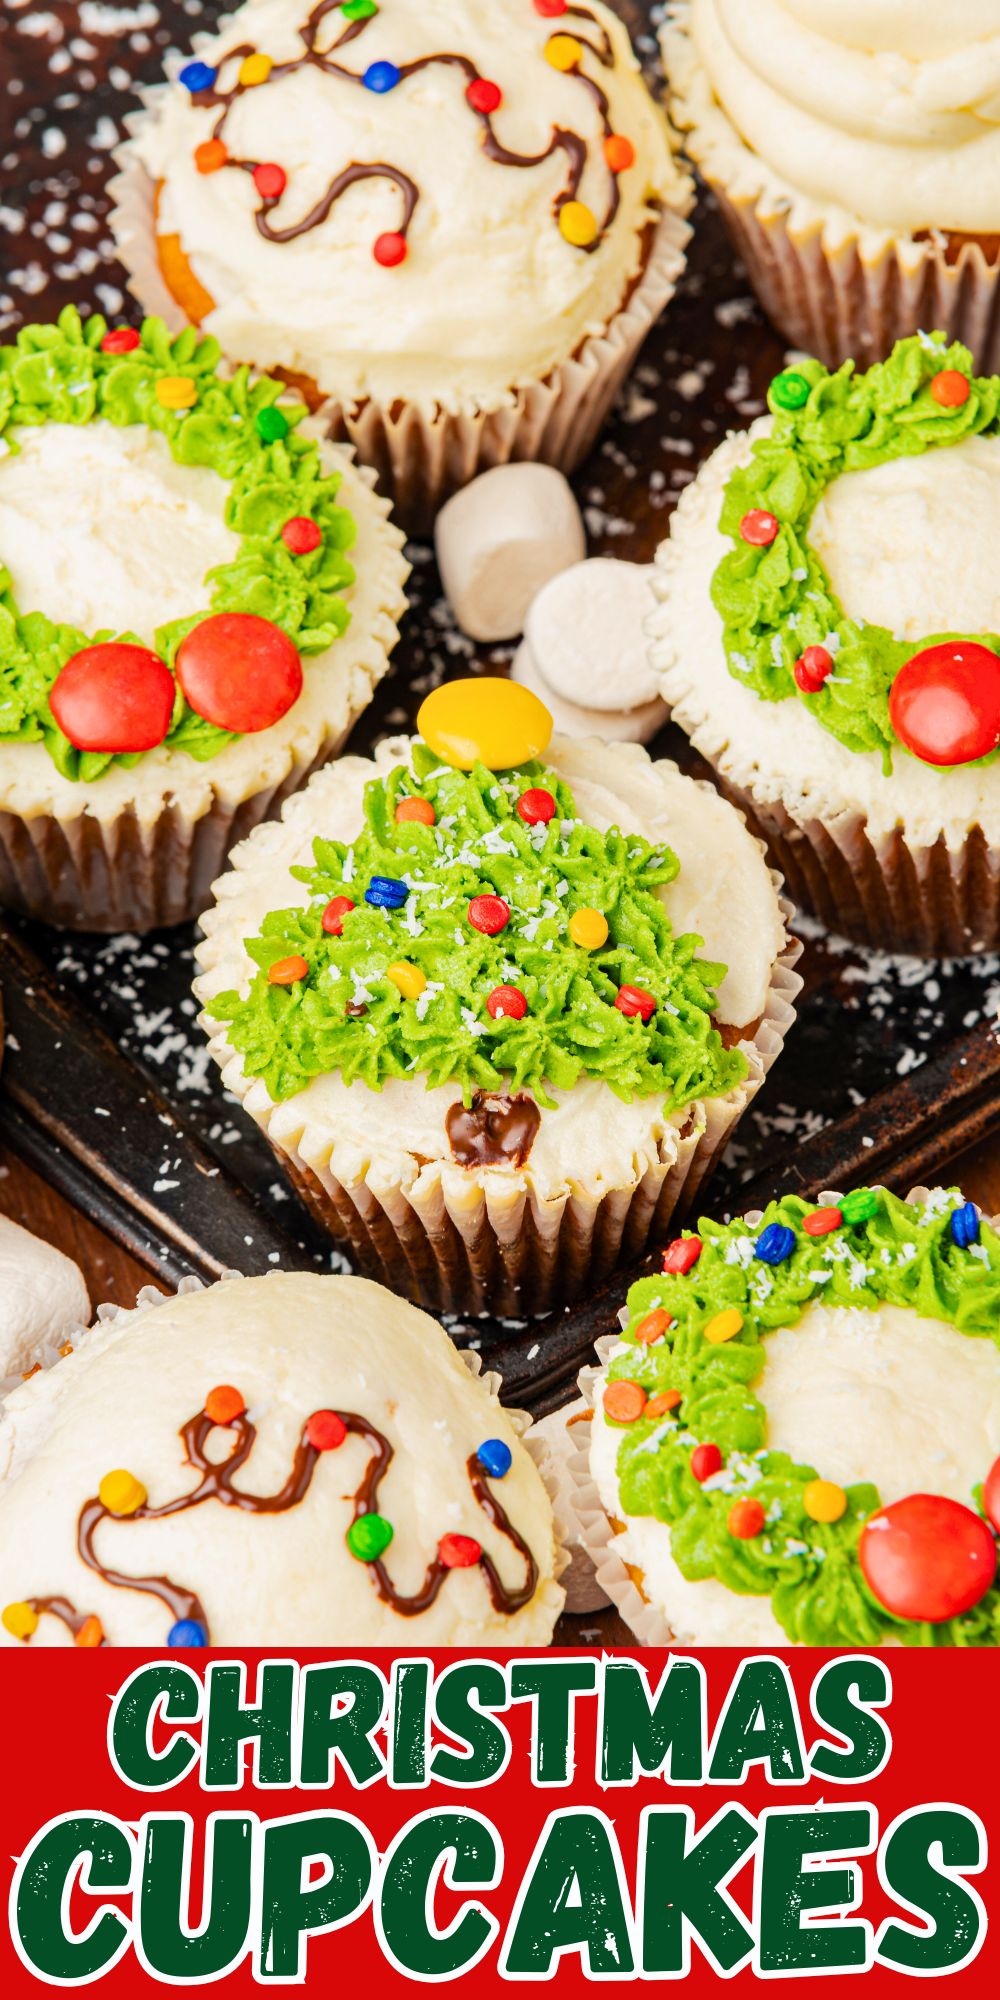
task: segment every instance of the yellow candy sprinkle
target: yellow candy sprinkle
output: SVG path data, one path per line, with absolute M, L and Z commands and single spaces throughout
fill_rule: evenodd
M 587 950 L 594 950 L 599 948 L 608 940 L 609 928 L 603 913 L 593 908 L 582 908 L 571 915 L 568 927 L 570 937 L 575 944 Z
M 811 1519 L 823 1523 L 834 1523 L 842 1517 L 847 1507 L 847 1496 L 843 1489 L 835 1483 L 818 1477 L 806 1485 L 803 1494 L 803 1502 L 806 1512 Z
M 521 684 L 495 677 L 476 677 L 443 684 L 426 697 L 417 715 L 417 730 L 430 750 L 446 764 L 469 771 L 477 761 L 494 771 L 512 768 L 540 756 L 548 746 L 552 731 L 552 716 L 537 696 Z
M 161 406 L 167 409 L 179 410 L 191 407 L 197 401 L 197 388 L 193 378 L 182 376 L 168 376 L 160 379 L 156 386 L 156 396 Z
M 716 1314 L 706 1325 L 704 1331 L 705 1339 L 714 1344 L 721 1344 L 735 1337 L 743 1327 L 744 1322 L 742 1313 L 736 1307 L 728 1307 Z
M 271 57 L 263 53 L 256 52 L 244 58 L 239 67 L 238 78 L 240 84 L 249 87 L 260 85 L 267 81 L 273 66 Z
M 427 983 L 426 976 L 420 968 L 409 962 L 401 961 L 394 963 L 387 968 L 386 976 L 397 988 L 404 998 L 416 1000 L 424 990 Z
M 126 1470 L 116 1469 L 105 1475 L 100 1482 L 98 1490 L 99 1499 L 108 1512 L 116 1516 L 127 1516 L 133 1514 L 147 1501 L 147 1491 L 142 1483 Z
M 562 33 L 551 35 L 545 46 L 545 57 L 554 68 L 562 72 L 569 72 L 583 57 L 583 46 L 574 36 Z
M 597 223 L 592 211 L 586 204 L 573 200 L 565 201 L 559 211 L 558 218 L 560 230 L 566 241 L 576 247 L 585 247 L 594 241 L 597 234 Z
M 0 1614 L 0 1621 L 7 1632 L 16 1639 L 24 1641 L 30 1639 L 38 1627 L 39 1621 L 38 1615 L 28 1602 L 14 1602 L 7 1605 Z

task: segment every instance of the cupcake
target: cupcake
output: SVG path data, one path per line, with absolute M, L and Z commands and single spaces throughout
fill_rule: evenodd
M 189 328 L 172 340 L 161 320 L 146 320 L 141 333 L 66 309 L 56 324 L 26 327 L 0 357 L 0 905 L 78 929 L 141 931 L 190 918 L 201 908 L 228 850 L 338 749 L 384 673 L 405 602 L 402 538 L 350 454 L 308 434 L 304 405 L 281 402 L 282 383 L 219 370 L 219 343 Z
M 528 1421 L 499 1408 L 495 1378 L 478 1378 L 434 1321 L 363 1279 L 275 1273 L 262 1278 L 232 1279 L 167 1300 L 147 1292 L 133 1311 L 115 1312 L 62 1359 L 11 1393 L 0 1422 L 0 1644 L 171 1646 L 531 1646 L 548 1644 L 562 1604 L 552 1507 L 523 1435 Z
M 380 475 L 409 525 L 425 524 L 447 494 L 483 469 L 513 458 L 538 458 L 568 469 L 586 453 L 646 332 L 672 293 L 683 263 L 690 185 L 673 160 L 667 123 L 647 92 L 623 25 L 600 0 L 582 9 L 554 0 L 383 0 L 381 7 L 329 0 L 310 11 L 300 0 L 249 0 L 212 35 L 195 38 L 196 59 L 170 64 L 170 83 L 152 92 L 121 155 L 114 221 L 120 252 L 144 307 L 198 320 L 231 358 L 288 374 L 323 411 L 332 436 L 349 438 Z
M 833 365 L 849 357 L 880 359 L 901 336 L 934 326 L 967 343 L 982 368 L 1000 367 L 1000 20 L 994 0 L 970 0 L 958 10 L 921 0 L 709 0 L 673 5 L 661 38 L 673 113 L 689 152 L 718 199 L 725 222 L 765 309 L 789 340 Z
M 906 1202 L 883 1190 L 859 1189 L 812 1204 L 786 1196 L 760 1214 L 723 1225 L 705 1220 L 666 1249 L 663 1276 L 641 1280 L 630 1289 L 621 1338 L 605 1342 L 601 1365 L 580 1381 L 593 1421 L 576 1425 L 577 1509 L 602 1585 L 645 1644 L 847 1647 L 1000 1644 L 995 1536 L 1000 1524 L 1000 1236 L 956 1190 L 918 1191 Z
M 836 930 L 889 950 L 964 954 L 1000 948 L 1000 605 L 994 552 L 1000 504 L 1000 378 L 975 378 L 968 350 L 937 335 L 902 340 L 887 361 L 857 375 L 849 362 L 833 374 L 806 360 L 773 380 L 769 416 L 719 446 L 684 493 L 657 559 L 654 588 L 659 600 L 648 627 L 664 700 L 768 844 L 793 896 Z
M 268 1136 L 280 1162 L 315 1213 L 364 1268 L 436 1307 L 536 1314 L 582 1294 L 620 1259 L 634 1257 L 680 1202 L 689 1203 L 783 1042 L 799 983 L 779 892 L 756 843 L 728 803 L 635 746 L 554 738 L 543 704 L 513 682 L 484 680 L 446 684 L 424 702 L 419 739 L 383 743 L 374 760 L 344 758 L 238 849 L 207 916 L 195 990 L 223 1079 Z

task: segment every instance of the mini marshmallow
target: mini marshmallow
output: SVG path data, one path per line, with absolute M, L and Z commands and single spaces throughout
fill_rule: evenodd
M 59 1343 L 73 1327 L 90 1322 L 90 1301 L 81 1271 L 68 1256 L 4 1216 L 0 1216 L 0 1376 L 22 1372 L 32 1365 L 44 1343 Z
M 490 469 L 455 494 L 437 515 L 435 544 L 442 585 L 460 628 L 473 639 L 490 643 L 510 639 L 522 633 L 529 605 L 545 584 L 584 557 L 586 544 L 581 514 L 564 474 L 540 463 L 514 462 Z
M 650 705 L 658 695 L 658 681 L 649 663 L 644 623 L 654 606 L 651 584 L 653 567 L 602 557 L 582 562 L 550 581 L 531 604 L 524 631 L 537 671 L 553 695 L 580 708 L 617 715 Z
M 659 697 L 632 710 L 618 712 L 588 708 L 567 701 L 555 693 L 540 674 L 528 641 L 524 640 L 515 655 L 510 676 L 539 696 L 550 712 L 556 732 L 575 738 L 596 737 L 606 742 L 648 743 L 668 719 L 669 710 Z

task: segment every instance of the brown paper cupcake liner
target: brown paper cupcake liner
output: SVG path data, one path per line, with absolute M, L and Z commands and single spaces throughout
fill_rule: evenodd
M 675 291 L 691 231 L 679 212 L 664 209 L 651 231 L 642 271 L 606 329 L 586 339 L 575 353 L 541 381 L 513 387 L 510 401 L 499 408 L 471 413 L 427 412 L 408 402 L 383 403 L 371 398 L 347 404 L 330 395 L 317 409 L 332 440 L 352 442 L 360 460 L 376 470 L 382 490 L 392 497 L 396 516 L 409 533 L 426 533 L 445 498 L 479 473 L 510 460 L 541 460 L 569 472 L 586 456 L 645 337 Z M 113 155 L 120 171 L 108 186 L 114 205 L 109 219 L 130 288 L 145 312 L 160 315 L 174 332 L 187 322 L 162 277 L 155 249 L 154 184 L 128 140 Z M 154 107 L 161 86 L 145 93 L 146 109 L 125 121 L 133 136 Z

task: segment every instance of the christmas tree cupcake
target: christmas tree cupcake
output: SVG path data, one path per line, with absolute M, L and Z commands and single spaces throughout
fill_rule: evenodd
M 651 656 L 674 716 L 767 841 L 793 896 L 836 929 L 889 949 L 962 954 L 1000 947 L 1000 602 L 995 551 L 1000 512 L 1000 377 L 976 377 L 968 350 L 933 334 L 900 341 L 887 361 L 859 374 L 849 362 L 833 374 L 807 359 L 773 379 L 769 416 L 721 445 L 685 491 L 656 560 Z
M 1000 1236 L 956 1190 L 919 1191 L 905 1202 L 882 1190 L 860 1189 L 813 1204 L 786 1196 L 759 1214 L 724 1225 L 706 1220 L 668 1245 L 661 1274 L 631 1287 L 620 1338 L 602 1343 L 601 1366 L 580 1379 L 593 1419 L 575 1425 L 577 1512 L 602 1585 L 645 1644 L 848 1647 L 1000 1644 L 996 1538 L 1000 1525 Z
M 563 1602 L 551 1501 L 524 1436 L 528 1420 L 500 1409 L 495 1378 L 478 1378 L 434 1321 L 363 1279 L 275 1273 L 263 1278 L 233 1279 L 168 1300 L 147 1292 L 134 1311 L 115 1313 L 55 1365 L 34 1375 L 7 1398 L 0 1421 L 0 1645 L 460 1647 L 546 1645 Z
M 581 7 L 553 0 L 335 0 L 247 0 L 212 36 L 196 36 L 194 58 L 169 62 L 169 83 L 151 92 L 122 154 L 113 221 L 121 254 L 143 307 L 200 321 L 232 358 L 289 374 L 324 411 L 333 435 L 352 439 L 411 525 L 427 520 L 447 493 L 489 465 L 535 457 L 569 469 L 586 452 L 646 332 L 671 295 L 683 264 L 690 185 L 673 160 L 667 123 L 646 89 L 622 23 L 602 0 Z
M 187 919 L 201 908 L 231 841 L 242 836 L 338 749 L 386 668 L 404 603 L 401 536 L 349 454 L 307 434 L 304 405 L 287 401 L 279 382 L 221 370 L 218 343 L 190 328 L 172 340 L 161 320 L 117 329 L 68 308 L 56 324 L 27 327 L 0 356 L 0 904 L 77 928 L 142 930 Z
M 316 778 L 282 818 L 241 845 L 207 915 L 196 990 L 222 1077 L 266 1133 L 286 1170 L 318 1216 L 365 1267 L 434 1305 L 536 1313 L 580 1293 L 619 1259 L 635 1255 L 681 1200 L 688 1203 L 781 1046 L 799 984 L 777 884 L 737 813 L 711 791 L 634 746 L 554 738 L 545 707 L 524 687 L 490 679 L 446 684 L 423 703 L 418 740 L 383 743 L 374 760 L 346 759 Z

